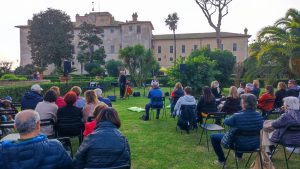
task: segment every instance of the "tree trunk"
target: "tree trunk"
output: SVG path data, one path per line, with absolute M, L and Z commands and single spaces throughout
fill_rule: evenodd
M 174 46 L 174 67 L 176 64 L 176 55 L 177 51 L 176 44 L 176 38 L 175 29 L 173 32 Z
M 220 29 L 221 28 L 217 28 L 216 31 L 216 38 L 217 48 L 221 50 L 222 46 L 221 34 Z
M 83 63 L 81 63 L 81 74 L 83 74 Z

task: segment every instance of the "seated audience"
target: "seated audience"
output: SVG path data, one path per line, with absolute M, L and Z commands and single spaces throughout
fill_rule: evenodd
M 258 98 L 259 98 L 260 92 L 259 84 L 259 80 L 253 80 L 253 87 L 252 94 L 253 94 Z
M 20 139 L 13 141 L 5 141 L 1 142 L 0 147 L 0 163 L 1 169 L 14 169 L 18 168 L 27 169 L 45 169 L 43 168 L 52 169 L 73 169 L 72 162 L 70 157 L 65 150 L 60 142 L 56 140 L 48 140 L 45 135 L 40 134 L 40 118 L 38 113 L 32 110 L 25 110 L 18 113 L 15 118 L 15 127 L 20 135 Z
M 294 80 L 289 80 L 288 83 L 287 96 L 299 97 L 300 87 L 298 86 L 297 85 L 296 81 Z
M 238 94 L 237 89 L 235 86 L 231 86 L 229 89 L 229 94 L 224 103 L 222 109 L 221 107 L 221 112 L 226 112 L 227 114 L 231 114 L 239 112 L 242 108 L 240 103 L 240 99 Z
M 171 91 L 171 96 L 170 101 L 171 107 L 170 105 L 171 114 L 173 115 L 177 112 L 174 112 L 174 108 L 177 102 L 180 97 L 184 96 L 184 93 L 182 85 L 180 82 L 177 82 L 175 85 L 175 86 L 172 92 Z
M 121 122 L 119 118 L 118 114 L 115 109 L 111 108 L 104 108 L 96 118 L 97 125 L 94 131 L 90 135 L 86 137 L 81 145 L 78 150 L 73 160 L 73 164 L 76 169 L 91 168 L 115 168 L 119 167 L 130 168 L 130 150 L 129 145 L 127 140 L 118 129 L 121 127 Z
M 162 100 L 156 101 L 152 100 L 155 99 L 159 99 L 163 97 L 162 91 L 161 90 L 157 82 L 154 82 L 153 85 L 152 89 L 150 90 L 148 94 L 148 98 L 150 99 L 149 103 L 145 105 L 145 115 L 142 116 L 142 120 L 146 121 L 149 120 L 149 112 L 151 107 L 155 108 L 157 111 L 156 115 L 156 119 L 159 119 L 160 111 L 160 110 L 163 106 L 163 102 Z
M 277 88 L 278 89 L 275 93 L 275 100 L 274 107 L 277 108 L 281 108 L 283 105 L 283 98 L 287 97 L 286 84 L 283 82 L 279 82 Z
M 41 119 L 53 119 L 54 122 L 58 121 L 57 120 L 57 112 L 58 108 L 56 104 L 55 103 L 56 98 L 57 100 L 57 96 L 54 90 L 49 90 L 45 93 L 44 98 L 44 100 L 43 101 L 38 103 L 35 109 L 36 112 L 38 112 Z M 54 133 L 53 126 L 42 126 L 41 131 L 44 134 L 48 136 L 49 135 L 54 135 Z
M 253 94 L 253 84 L 249 83 L 247 83 L 244 91 L 245 94 Z
M 275 100 L 274 91 L 272 86 L 270 85 L 266 85 L 265 89 L 265 93 L 259 97 L 258 102 L 258 108 L 262 110 L 262 114 L 264 118 L 265 117 L 267 112 L 271 111 L 273 108 Z
M 177 114 L 175 115 L 180 115 L 177 113 L 181 112 L 179 110 L 181 109 L 181 105 L 195 105 L 197 104 L 195 99 L 194 96 L 191 96 L 192 90 L 192 88 L 188 86 L 186 88 L 185 86 L 184 93 L 185 95 L 179 98 L 175 106 L 174 111 Z
M 1 113 L 11 113 L 13 112 L 8 110 L 10 109 L 14 109 L 11 103 L 11 100 L 7 99 L 3 100 L 5 99 L 1 99 L 1 102 L 2 106 L 0 108 L 2 110 L 7 110 L 9 111 L 5 111 Z M 0 121 L 12 121 L 14 120 L 12 115 L 3 115 L 5 114 L 1 115 Z
M 77 101 L 75 102 L 75 106 L 79 108 L 83 109 L 83 107 L 84 107 L 86 103 L 84 99 L 80 97 L 80 96 L 82 92 L 81 88 L 78 86 L 73 86 L 71 89 L 71 91 L 75 92 L 77 96 Z
M 66 104 L 63 97 L 60 96 L 60 88 L 56 86 L 53 86 L 49 89 L 55 91 L 57 95 L 57 100 L 56 98 L 55 104 L 59 107 L 57 108 L 61 108 L 65 106 Z
M 26 94 L 22 97 L 21 102 L 21 109 L 24 110 L 28 109 L 32 109 L 34 110 L 36 106 L 39 102 L 43 101 L 43 95 L 42 97 L 41 93 L 43 89 L 39 86 L 41 85 L 35 84 L 31 86 L 31 91 L 24 93 Z
M 65 124 L 71 121 L 72 121 L 72 123 L 78 122 L 78 123 L 82 122 L 83 118 L 83 114 L 81 109 L 75 106 L 74 105 L 77 99 L 77 96 L 75 92 L 71 91 L 64 96 L 64 101 L 66 104 L 67 105 L 63 107 L 58 109 L 57 114 L 57 120 L 58 124 L 60 123 Z
M 96 128 L 97 121 L 96 123 L 96 118 L 100 113 L 102 110 L 108 107 L 106 104 L 100 103 L 95 109 L 93 115 L 93 120 L 89 122 L 86 122 L 85 125 L 85 129 L 83 133 L 84 138 L 85 137 L 87 136 L 94 131 L 95 126 Z
M 214 96 L 211 91 L 211 90 L 208 86 L 204 86 L 202 89 L 203 96 L 202 94 L 200 97 L 197 106 L 197 113 L 198 119 L 197 121 L 201 123 L 203 122 L 203 120 L 202 116 L 207 116 L 208 113 L 212 112 L 216 112 L 218 111 L 217 108 L 216 100 Z
M 97 97 L 100 102 L 104 102 L 107 106 L 112 107 L 112 103 L 109 98 L 103 98 L 102 95 L 102 90 L 98 88 L 94 90 L 96 93 Z
M 240 82 L 240 85 L 238 89 L 237 90 L 239 97 L 240 95 L 245 93 L 246 83 L 244 82 Z
M 262 145 L 267 149 L 265 149 L 268 154 L 272 154 L 271 153 L 274 149 L 274 144 L 280 141 L 280 138 L 283 134 L 282 142 L 285 144 L 291 144 L 289 145 L 298 144 L 299 146 L 300 140 L 300 133 L 290 132 L 286 131 L 287 127 L 289 126 L 293 126 L 300 125 L 300 119 L 299 102 L 298 98 L 290 96 L 283 99 L 284 103 L 284 109 L 285 113 L 281 115 L 278 119 L 274 120 L 269 120 L 265 121 L 262 139 Z
M 224 120 L 225 125 L 229 126 L 231 128 L 225 134 L 217 133 L 211 135 L 211 143 L 217 156 L 218 156 L 218 160 L 213 163 L 219 165 L 223 165 L 225 161 L 224 151 L 222 150 L 221 141 L 224 137 L 223 143 L 232 146 L 233 142 L 230 142 L 230 140 L 233 140 L 234 132 L 238 130 L 249 131 L 258 131 L 262 129 L 263 125 L 263 119 L 261 115 L 257 112 L 255 112 L 257 103 L 257 100 L 255 96 L 251 94 L 245 94 L 241 95 L 241 99 L 242 98 L 241 102 L 243 110 L 239 113 L 237 113 L 228 118 Z M 238 145 L 238 150 L 246 151 L 249 150 L 254 150 L 260 147 L 260 140 L 256 138 L 251 138 L 241 137 L 233 141 Z M 242 158 L 242 154 L 236 153 L 237 158 Z M 225 138 L 224 135 L 228 135 Z
M 218 99 L 222 98 L 221 91 L 219 86 L 219 82 L 218 81 L 215 81 L 211 82 L 211 91 L 215 98 Z
M 153 87 L 153 83 L 156 82 L 158 83 L 158 87 L 159 86 L 159 82 L 156 76 L 153 76 L 153 78 L 151 82 L 151 87 Z
M 96 94 L 94 90 L 88 90 L 84 93 L 85 97 L 86 103 L 83 109 L 83 116 L 84 122 L 86 122 L 88 118 L 88 117 L 92 117 L 93 115 L 94 110 L 95 108 L 100 102 L 97 98 Z

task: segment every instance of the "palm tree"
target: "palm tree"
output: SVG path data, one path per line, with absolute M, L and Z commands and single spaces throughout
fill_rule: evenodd
M 259 62 L 267 69 L 272 67 L 272 74 L 274 75 L 279 73 L 279 72 L 287 74 L 289 78 L 294 78 L 295 75 L 300 75 L 298 68 L 300 65 L 295 65 L 296 61 L 300 56 L 300 12 L 294 9 L 289 9 L 286 13 L 285 17 L 282 18 L 275 22 L 274 26 L 269 26 L 262 29 L 258 34 L 258 42 L 261 43 L 261 47 L 257 53 L 256 56 Z
M 179 18 L 176 12 L 173 13 L 168 15 L 168 18 L 165 19 L 165 22 L 168 27 L 169 25 L 169 29 L 172 31 L 173 31 L 174 48 L 174 66 L 176 63 L 176 36 L 175 32 L 177 28 L 177 25 Z

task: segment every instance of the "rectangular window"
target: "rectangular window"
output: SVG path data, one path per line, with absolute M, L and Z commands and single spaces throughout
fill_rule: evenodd
M 170 46 L 170 53 L 173 53 L 173 46 Z
M 223 52 L 224 48 L 224 44 L 221 44 L 221 49 Z
M 173 61 L 173 57 L 170 57 L 170 61 Z
M 111 33 L 114 33 L 114 29 L 112 27 L 110 30 Z
M 207 49 L 211 50 L 210 49 L 210 44 L 207 44 Z
M 139 25 L 137 25 L 137 32 L 138 34 L 141 33 L 141 26 Z
M 194 45 L 194 50 L 197 50 L 198 49 L 198 45 Z
M 185 53 L 185 45 L 182 45 L 182 53 Z
M 161 53 L 161 46 L 158 46 L 158 51 L 156 52 Z
M 130 33 L 133 29 L 133 28 L 130 24 L 129 29 Z
M 161 58 L 158 58 L 158 61 L 161 61 Z
M 233 43 L 233 51 L 237 51 L 237 44 L 235 43 Z
M 113 45 L 111 45 L 110 53 L 111 51 L 111 53 L 115 53 L 115 46 Z

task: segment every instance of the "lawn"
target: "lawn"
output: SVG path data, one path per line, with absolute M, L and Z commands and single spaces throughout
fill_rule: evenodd
M 122 124 L 120 129 L 124 135 L 128 138 L 131 150 L 132 169 L 212 169 L 219 168 L 212 163 L 216 158 L 211 145 L 210 145 L 210 151 L 208 151 L 205 139 L 202 139 L 202 144 L 198 144 L 201 130 L 193 131 L 189 134 L 176 132 L 175 128 L 177 120 L 175 120 L 169 116 L 169 109 L 167 109 L 167 120 L 163 119 L 147 121 L 138 120 L 142 113 L 132 112 L 126 109 L 133 106 L 140 107 L 144 107 L 148 100 L 144 95 L 144 90 L 140 89 L 142 97 L 131 97 L 125 100 L 118 100 L 113 102 L 113 106 L 118 112 L 120 116 Z M 275 167 L 280 169 L 285 168 L 284 156 L 281 148 L 274 158 Z M 289 166 L 291 168 L 299 168 L 295 166 L 300 163 L 299 155 L 296 154 L 292 156 Z M 232 153 L 229 158 L 229 164 L 230 168 L 235 168 L 234 157 Z M 239 163 L 241 169 L 245 165 L 248 155 L 245 155 L 243 160 Z M 163 88 L 164 92 L 169 91 L 169 88 Z M 105 95 L 110 95 L 114 92 L 110 91 Z M 166 101 L 166 105 L 168 105 L 170 101 Z M 254 160 L 253 156 L 250 163 Z M 135 89 L 136 92 L 139 89 Z

